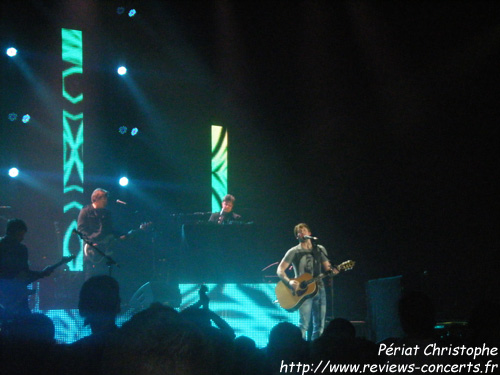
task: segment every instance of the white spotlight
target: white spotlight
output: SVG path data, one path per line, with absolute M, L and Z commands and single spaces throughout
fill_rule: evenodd
M 125 75 L 127 72 L 127 68 L 123 66 L 120 66 L 117 70 L 118 74 L 121 75 Z
M 9 176 L 13 178 L 17 177 L 19 175 L 19 171 L 18 169 L 14 167 L 15 168 L 11 168 L 8 173 L 9 173 Z
M 17 55 L 17 49 L 13 47 L 11 47 L 7 49 L 6 52 L 9 57 L 13 57 Z
M 120 177 L 119 184 L 122 186 L 127 186 L 129 182 L 128 178 L 126 177 L 122 177 L 121 179 Z

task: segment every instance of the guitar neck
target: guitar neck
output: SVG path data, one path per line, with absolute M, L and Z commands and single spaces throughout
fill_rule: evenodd
M 62 260 L 52 265 L 47 268 L 47 271 L 53 271 L 60 266 L 68 262 L 68 260 Z
M 128 238 L 133 238 L 140 233 L 143 232 L 150 230 L 150 228 L 152 224 L 152 222 L 147 222 L 149 223 L 145 223 L 141 224 L 139 228 L 130 230 L 125 236 Z
M 334 276 L 334 274 L 332 270 L 330 270 L 315 277 L 314 277 L 306 282 L 306 286 L 307 285 L 320 280 L 323 278 L 330 276 Z M 340 265 L 335 265 L 334 268 L 338 269 L 340 272 L 344 270 L 345 270 L 344 265 L 344 263 Z
M 70 261 L 75 259 L 75 258 L 74 254 L 70 256 L 64 257 L 58 262 L 52 265 L 45 268 L 43 272 L 43 274 L 38 274 L 35 276 L 31 277 L 29 283 L 31 283 L 48 275 L 54 271 L 54 270 L 62 265 L 67 263 Z
M 321 273 L 321 274 L 307 281 L 306 280 L 306 285 L 308 285 L 310 284 L 318 281 L 325 277 L 329 276 L 331 274 L 329 273 Z

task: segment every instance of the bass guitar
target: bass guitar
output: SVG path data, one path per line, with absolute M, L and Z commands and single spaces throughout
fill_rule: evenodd
M 94 245 L 96 247 L 104 253 L 105 255 L 110 256 L 113 254 L 113 248 L 118 241 L 135 238 L 139 233 L 144 232 L 151 230 L 153 224 L 151 221 L 146 223 L 142 223 L 139 227 L 139 229 L 131 230 L 125 235 L 118 237 L 113 234 L 108 235 Z M 102 262 L 105 258 L 91 246 L 89 244 L 85 244 L 84 249 L 84 255 L 86 260 L 96 264 Z
M 23 302 L 29 296 L 37 292 L 33 289 L 27 289 L 27 286 L 37 280 L 50 275 L 57 268 L 75 259 L 74 255 L 64 257 L 58 262 L 52 265 L 46 267 L 40 272 L 22 272 L 12 279 L 4 279 L 0 280 L 0 317 L 4 315 L 15 315 Z
M 299 282 L 299 286 L 297 290 L 294 290 L 281 281 L 278 282 L 275 288 L 277 299 L 281 307 L 290 312 L 293 312 L 299 309 L 302 304 L 306 299 L 311 298 L 316 295 L 318 288 L 316 282 L 327 276 L 334 276 L 333 271 L 329 271 L 314 277 L 308 273 L 303 274 L 297 278 L 291 279 Z M 335 266 L 340 272 L 350 270 L 354 267 L 355 261 L 349 260 Z

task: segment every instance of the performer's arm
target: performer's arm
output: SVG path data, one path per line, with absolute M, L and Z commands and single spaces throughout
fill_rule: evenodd
M 215 325 L 220 329 L 220 331 L 232 339 L 234 339 L 236 336 L 234 329 L 221 317 L 211 310 L 207 310 L 206 312 Z
M 277 275 L 281 280 L 284 284 L 288 286 L 294 290 L 298 290 L 297 289 L 299 285 L 299 282 L 295 280 L 291 280 L 286 274 L 286 270 L 290 265 L 291 264 L 283 259 L 278 266 L 277 271 Z
M 93 241 L 95 235 L 94 233 L 90 233 L 90 231 L 87 214 L 87 210 L 85 208 L 80 211 L 77 221 L 77 230 L 81 233 L 83 233 L 88 240 Z
M 321 253 L 323 270 L 327 272 L 333 272 L 333 274 L 338 274 L 339 272 L 339 270 L 334 266 L 332 266 L 327 256 L 327 252 L 325 248 L 321 245 L 318 246 Z

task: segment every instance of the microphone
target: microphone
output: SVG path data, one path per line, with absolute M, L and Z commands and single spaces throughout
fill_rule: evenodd
M 127 205 L 127 203 L 121 200 L 117 199 L 116 202 L 117 203 L 124 205 Z
M 318 238 L 313 236 L 305 235 L 302 237 L 307 240 L 308 239 L 316 241 L 318 240 Z
M 218 224 L 222 224 L 222 223 L 224 219 L 224 214 L 223 216 L 224 210 L 224 208 L 222 208 L 220 213 L 219 214 Z

